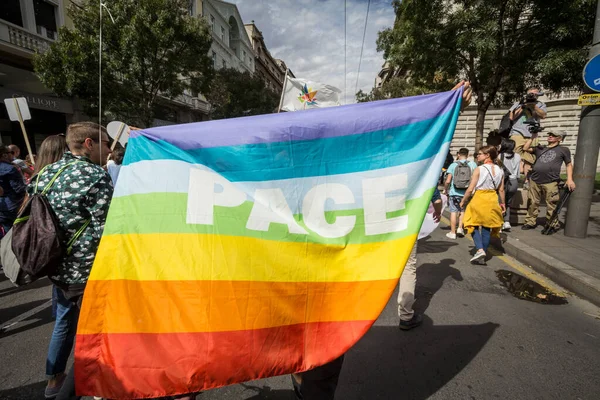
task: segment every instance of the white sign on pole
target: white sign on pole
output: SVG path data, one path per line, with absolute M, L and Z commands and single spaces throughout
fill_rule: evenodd
M 20 110 L 21 116 L 23 121 L 31 119 L 31 114 L 27 102 L 26 98 L 22 97 L 17 98 L 9 98 L 3 99 L 8 112 L 9 118 L 12 121 L 19 121 L 19 113 L 15 104 L 15 99 L 17 103 Z
M 126 124 L 119 121 L 111 121 L 107 126 L 107 131 L 109 135 L 114 141 L 113 145 L 111 149 L 112 151 L 118 141 L 123 147 L 128 143 L 130 127 Z

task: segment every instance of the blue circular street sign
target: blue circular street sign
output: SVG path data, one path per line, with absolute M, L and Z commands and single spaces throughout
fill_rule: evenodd
M 583 73 L 583 79 L 586 85 L 593 91 L 600 92 L 600 54 L 595 56 L 589 60 L 584 68 Z

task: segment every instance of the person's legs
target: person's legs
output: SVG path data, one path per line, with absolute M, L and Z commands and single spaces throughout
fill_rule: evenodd
M 484 251 L 487 252 L 490 243 L 491 237 L 491 228 L 487 228 L 482 226 L 481 229 L 481 244 Z
M 79 310 L 77 306 L 65 298 L 61 290 L 53 286 L 53 295 L 56 299 L 56 320 L 49 346 L 46 364 L 46 373 L 48 380 L 48 385 L 46 391 L 46 397 L 56 396 L 65 377 L 65 372 L 68 359 L 71 353 L 75 336 Z
M 557 206 L 560 199 L 558 184 L 556 181 L 551 183 L 545 184 L 543 185 L 546 204 L 546 224 L 550 221 L 553 213 Z M 559 224 L 557 218 L 551 227 L 554 228 L 558 228 Z
M 452 239 L 455 239 L 457 233 L 461 234 L 462 228 L 460 217 L 461 208 L 460 207 L 460 203 L 463 197 L 457 196 L 449 196 L 448 207 L 451 214 L 450 216 L 451 226 L 451 230 L 446 236 Z
M 537 225 L 537 217 L 539 213 L 539 207 L 541 196 L 541 186 L 531 180 L 528 192 L 528 210 L 527 215 L 525 219 L 525 226 L 531 226 L 533 227 Z
M 417 242 L 415 242 L 410 254 L 399 282 L 399 290 L 397 302 L 398 302 L 398 314 L 401 321 L 410 321 L 414 315 L 413 305 L 415 301 L 416 274 L 417 256 Z
M 458 226 L 457 229 L 460 229 L 458 230 L 463 231 L 463 225 L 464 211 L 461 211 L 459 214 Z
M 297 400 L 333 400 L 335 395 L 340 373 L 343 365 L 344 355 L 326 364 L 311 370 L 301 373 L 291 375 L 295 396 Z
M 83 397 L 75 395 L 75 386 L 74 367 L 71 367 L 65 379 L 61 389 L 59 393 L 56 398 L 56 400 L 79 400 Z
M 456 233 L 458 218 L 458 213 L 456 212 L 451 212 L 450 217 L 450 232 L 454 234 Z
M 519 154 L 521 158 L 521 172 L 524 174 L 526 182 L 528 181 L 528 175 L 530 171 L 535 160 L 535 156 L 532 154 L 523 150 L 523 147 L 527 139 L 523 135 L 519 134 L 515 134 L 509 138 L 515 141 L 515 153 Z M 532 146 L 533 147 L 537 146 L 537 139 L 534 139 Z
M 515 179 L 509 179 L 505 194 L 505 200 L 506 212 L 504 216 L 504 221 L 509 223 L 510 221 L 510 216 L 511 202 L 514 196 L 518 190 L 518 181 Z
M 476 250 L 481 250 L 483 249 L 482 236 L 479 227 L 475 227 L 475 228 L 472 233 L 472 237 L 475 245 Z

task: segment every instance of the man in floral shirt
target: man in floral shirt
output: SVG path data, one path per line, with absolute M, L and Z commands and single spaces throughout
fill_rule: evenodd
M 41 192 L 61 167 L 74 162 L 61 173 L 47 194 L 48 200 L 60 223 L 66 241 L 70 240 L 89 219 L 89 224 L 73 245 L 71 253 L 65 257 L 58 269 L 51 279 L 65 290 L 81 288 L 82 293 L 83 285 L 87 282 L 103 230 L 113 190 L 110 177 L 101 166 L 102 162 L 111 153 L 108 136 L 105 129 L 91 122 L 71 124 L 67 129 L 66 140 L 70 151 L 65 152 L 62 159 L 43 170 L 39 178 L 33 179 L 28 189 L 29 194 L 33 193 L 37 183 L 37 191 Z
M 65 255 L 57 270 L 50 278 L 55 285 L 56 307 L 56 322 L 50 343 L 46 365 L 46 374 L 49 380 L 45 392 L 45 398 L 56 398 L 66 378 L 65 372 L 67 361 L 72 349 L 79 312 L 79 305 L 99 244 L 113 192 L 110 176 L 100 166 L 110 153 L 109 142 L 106 130 L 95 123 L 85 122 L 70 125 L 67 130 L 66 139 L 70 151 L 65 152 L 61 159 L 42 170 L 39 176 L 34 177 L 27 190 L 29 194 L 42 191 L 61 168 L 68 166 L 57 178 L 46 195 L 51 207 L 57 216 L 65 241 L 64 246 L 82 228 L 82 233 L 73 244 L 70 253 Z

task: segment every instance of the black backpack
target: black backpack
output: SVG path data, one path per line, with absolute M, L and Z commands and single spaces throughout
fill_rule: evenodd
M 47 167 L 38 173 L 35 185 L 35 192 L 28 200 L 16 219 L 12 228 L 12 250 L 22 270 L 34 279 L 54 274 L 66 253 L 70 254 L 72 245 L 88 226 L 91 220 L 86 220 L 84 224 L 67 244 L 66 249 L 63 243 L 64 235 L 61 230 L 58 219 L 49 202 L 46 195 L 57 179 L 69 166 L 73 165 L 80 161 L 75 161 L 60 168 L 44 188 L 41 193 L 37 193 L 37 187 L 40 175 Z
M 498 130 L 498 135 L 499 135 L 505 138 L 509 138 L 512 127 L 514 124 L 514 120 L 513 122 L 510 118 L 510 111 L 509 111 L 502 117 Z

